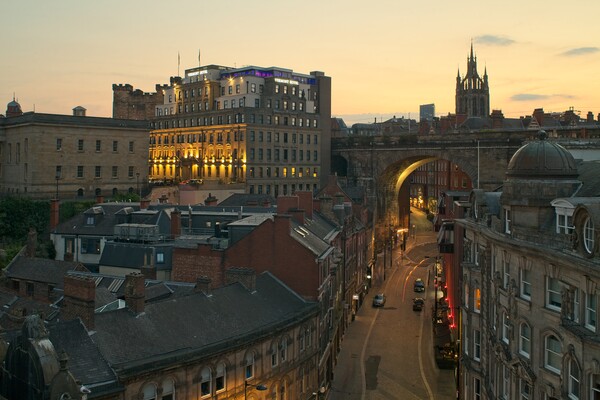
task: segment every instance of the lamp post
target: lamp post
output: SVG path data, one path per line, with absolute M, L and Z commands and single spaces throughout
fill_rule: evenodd
M 264 391 L 268 389 L 267 386 L 266 386 L 262 384 L 255 385 L 251 384 L 246 381 L 244 381 L 244 399 L 246 400 L 247 398 L 247 389 L 248 387 L 252 387 L 259 391 Z
M 139 179 L 140 173 L 138 172 L 136 172 L 136 187 L 138 195 L 141 201 L 141 195 L 139 183 Z
M 325 392 L 325 387 L 320 387 L 318 391 L 316 392 L 312 392 L 313 396 L 315 396 L 315 400 L 319 400 L 319 394 L 324 394 Z
M 60 199 L 59 198 L 58 194 L 59 192 L 59 182 L 60 176 L 58 173 L 55 177 L 56 181 L 56 200 Z

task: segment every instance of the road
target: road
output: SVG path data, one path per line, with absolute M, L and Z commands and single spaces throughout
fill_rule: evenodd
M 385 281 L 378 287 L 371 288 L 367 299 L 346 332 L 334 374 L 334 378 L 327 399 L 336 400 L 423 399 L 455 399 L 455 385 L 454 370 L 439 370 L 434 361 L 432 338 L 432 309 L 434 298 L 432 275 L 437 249 L 434 232 L 423 228 L 417 230 L 416 238 L 411 238 L 406 254 L 402 257 L 399 248 L 394 249 L 392 267 L 387 269 Z M 372 296 L 383 291 L 387 297 L 386 306 L 379 308 L 371 307 Z M 412 310 L 413 297 L 423 297 L 427 300 L 424 310 L 418 313 Z M 426 292 L 414 293 L 413 288 L 415 278 L 422 278 L 426 285 Z

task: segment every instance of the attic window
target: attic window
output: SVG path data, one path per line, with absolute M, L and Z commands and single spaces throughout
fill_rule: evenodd
M 160 264 L 164 263 L 164 254 L 163 252 L 159 252 L 157 253 L 156 254 L 156 262 Z
M 87 216 L 86 219 L 86 225 L 95 225 L 95 220 L 94 216 Z
M 505 209 L 504 212 L 504 220 L 505 232 L 506 234 L 510 234 L 511 232 L 511 210 L 509 209 Z

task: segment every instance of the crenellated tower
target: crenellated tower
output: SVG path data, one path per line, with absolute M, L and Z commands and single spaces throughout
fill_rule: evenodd
M 456 114 L 465 114 L 469 117 L 480 117 L 484 118 L 489 116 L 490 112 L 490 101 L 487 68 L 485 68 L 483 78 L 478 75 L 477 66 L 477 58 L 474 54 L 473 45 L 471 42 L 471 47 L 470 54 L 467 59 L 467 71 L 465 76 L 461 78 L 459 69 L 456 80 Z

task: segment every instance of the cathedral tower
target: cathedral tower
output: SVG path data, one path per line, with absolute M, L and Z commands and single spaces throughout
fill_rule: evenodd
M 478 74 L 477 67 L 477 59 L 474 55 L 473 46 L 471 43 L 471 48 L 470 55 L 467 60 L 467 70 L 466 75 L 462 79 L 459 70 L 456 80 L 456 114 L 465 114 L 469 117 L 480 117 L 484 118 L 489 116 L 490 112 L 488 77 L 486 68 L 482 79 Z

